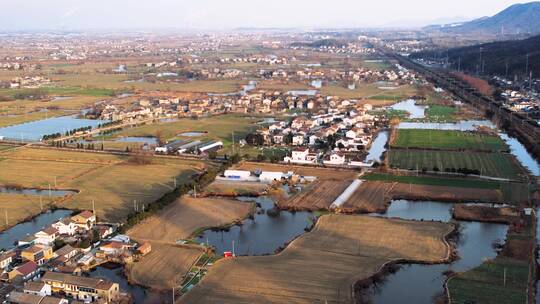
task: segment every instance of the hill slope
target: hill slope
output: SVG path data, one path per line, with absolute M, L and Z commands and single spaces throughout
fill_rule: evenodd
M 527 63 L 527 53 L 528 55 L 528 70 L 533 72 L 533 77 L 540 77 L 540 35 L 523 40 L 514 40 L 482 44 L 473 46 L 456 48 L 448 50 L 440 50 L 420 52 L 411 55 L 412 58 L 434 59 L 445 60 L 448 58 L 448 62 L 455 70 L 459 66 L 461 70 L 475 73 L 480 68 L 480 47 L 482 50 L 482 59 L 484 67 L 484 74 L 506 76 L 506 66 L 508 63 L 508 77 L 512 78 L 513 75 L 524 76 Z
M 461 33 L 465 34 L 470 33 L 499 34 L 519 34 L 528 33 L 533 34 L 540 33 L 540 1 L 521 4 L 517 4 L 513 5 L 491 17 L 485 17 L 459 24 L 454 24 L 438 26 L 432 26 L 425 28 L 428 30 L 438 29 L 444 32 L 455 33 Z

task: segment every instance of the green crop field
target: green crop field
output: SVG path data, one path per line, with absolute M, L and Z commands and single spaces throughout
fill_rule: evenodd
M 427 117 L 429 121 L 449 121 L 454 120 L 454 118 L 457 112 L 457 108 L 448 106 L 440 105 L 429 105 L 429 106 L 426 111 L 426 117 Z
M 392 147 L 409 148 L 425 148 L 432 149 L 455 150 L 464 150 L 468 149 L 473 150 L 496 151 L 505 151 L 509 149 L 502 139 L 496 136 L 484 135 L 476 133 L 446 130 L 412 129 L 398 129 L 396 138 L 392 141 Z
M 450 303 L 455 304 L 478 303 L 526 303 L 526 295 L 528 276 L 528 264 L 522 261 L 505 258 L 496 258 L 495 260 L 486 262 L 480 266 L 459 275 L 449 280 L 448 285 L 450 297 Z M 504 274 L 506 270 L 506 285 L 504 282 Z
M 477 170 L 482 175 L 496 177 L 518 179 L 523 172 L 511 154 L 499 153 L 469 152 L 439 151 L 429 150 L 411 150 L 393 149 L 389 154 L 390 167 L 395 168 L 413 170 L 442 171 L 448 171 L 448 169 L 456 169 L 465 168 L 471 170 Z

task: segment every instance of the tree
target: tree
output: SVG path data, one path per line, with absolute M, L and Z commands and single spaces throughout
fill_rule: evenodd
M 264 138 L 262 134 L 256 133 L 249 133 L 251 134 L 247 134 L 245 139 L 248 144 L 255 146 L 260 146 L 264 145 Z
M 158 147 L 159 146 L 163 146 L 165 143 L 164 135 L 163 134 L 161 129 L 158 129 L 155 133 L 155 135 Z

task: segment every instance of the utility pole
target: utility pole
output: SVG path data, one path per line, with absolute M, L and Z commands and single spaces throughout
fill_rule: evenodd
M 40 210 L 42 213 L 43 209 L 42 196 L 40 194 Z
M 233 156 L 235 153 L 235 144 L 234 131 L 232 131 L 232 146 Z
M 6 225 L 7 227 L 9 223 L 8 222 L 8 212 L 6 209 L 5 213 L 5 217 Z
M 96 201 L 92 200 L 92 208 L 94 216 L 96 216 L 95 207 L 95 202 Z
M 235 256 L 235 242 L 236 241 L 232 240 L 232 254 L 234 258 Z M 7 216 L 6 217 L 6 222 L 7 220 Z M 7 214 L 7 210 L 6 213 Z
M 51 191 L 51 185 L 49 182 L 48 187 L 48 194 L 50 198 L 52 194 Z
M 506 274 L 507 270 L 505 266 L 503 274 L 503 286 L 506 286 Z
M 54 176 L 54 188 L 57 189 L 57 178 L 58 177 Z

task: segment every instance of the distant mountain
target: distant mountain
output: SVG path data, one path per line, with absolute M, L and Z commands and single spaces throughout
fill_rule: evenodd
M 467 22 L 428 26 L 425 30 L 438 30 L 443 32 L 463 34 L 471 34 L 476 33 L 504 35 L 517 34 L 536 34 L 540 33 L 540 1 L 521 4 L 516 4 L 511 6 L 497 14 L 491 17 L 484 17 Z
M 493 75 L 506 76 L 511 79 L 516 75 L 521 77 L 525 76 L 525 70 L 532 71 L 534 77 L 540 77 L 540 35 L 522 40 L 513 40 L 489 43 L 443 50 L 426 51 L 412 54 L 411 57 L 419 60 L 419 58 L 443 62 L 447 61 L 452 68 L 474 73 L 483 71 L 484 75 Z

